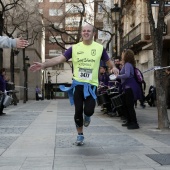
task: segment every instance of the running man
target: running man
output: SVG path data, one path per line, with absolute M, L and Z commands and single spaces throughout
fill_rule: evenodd
M 102 45 L 93 41 L 93 38 L 95 34 L 95 28 L 91 25 L 86 25 L 82 27 L 81 34 L 83 41 L 76 44 L 71 47 L 67 50 L 66 50 L 64 54 L 46 61 L 42 63 L 36 62 L 33 63 L 30 68 L 30 71 L 37 71 L 41 69 L 46 69 L 47 67 L 51 67 L 60 63 L 67 61 L 72 57 L 73 67 L 73 80 L 72 85 L 69 89 L 67 88 L 65 89 L 63 85 L 59 88 L 64 91 L 68 91 L 69 97 L 73 97 L 71 103 L 75 105 L 75 113 L 74 118 L 77 131 L 78 134 L 76 143 L 79 144 L 83 143 L 84 139 L 83 130 L 83 124 L 85 127 L 89 126 L 91 120 L 91 116 L 93 115 L 96 103 L 96 92 L 98 85 L 98 76 L 100 64 L 101 60 L 105 62 L 112 72 L 113 72 L 117 75 L 119 72 L 107 54 L 105 50 Z

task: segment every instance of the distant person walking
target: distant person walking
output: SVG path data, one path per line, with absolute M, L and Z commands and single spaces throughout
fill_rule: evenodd
M 35 93 L 37 102 L 39 99 L 39 95 L 41 92 L 40 88 L 37 86 L 36 85 Z
M 102 45 L 93 41 L 93 38 L 95 34 L 95 30 L 93 26 L 89 25 L 84 25 L 81 31 L 81 34 L 83 41 L 70 47 L 64 54 L 57 57 L 51 59 L 43 63 L 35 62 L 30 68 L 31 71 L 35 71 L 56 65 L 63 62 L 68 61 L 72 57 L 73 67 L 73 79 L 72 86 L 69 88 L 64 86 L 60 86 L 60 89 L 64 91 L 68 91 L 69 96 L 71 100 L 71 104 L 75 103 L 75 113 L 74 118 L 78 134 L 76 143 L 79 144 L 83 143 L 84 138 L 83 129 L 83 123 L 85 127 L 89 126 L 91 120 L 91 116 L 93 115 L 96 103 L 96 92 L 98 84 L 99 84 L 98 79 L 100 60 L 104 61 L 111 70 L 113 72 L 116 74 L 119 72 L 107 54 L 105 50 Z M 84 111 L 84 116 L 83 115 Z
M 3 112 L 4 107 L 3 103 L 4 99 L 4 93 L 6 89 L 6 83 L 5 76 L 6 72 L 5 68 L 2 68 L 0 71 L 0 116 L 2 116 L 6 114 L 6 113 Z

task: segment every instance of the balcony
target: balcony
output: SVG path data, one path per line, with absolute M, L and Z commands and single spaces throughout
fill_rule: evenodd
M 128 33 L 124 36 L 122 40 L 123 44 L 122 43 L 121 51 L 123 51 L 123 49 L 131 48 L 135 50 L 136 52 L 136 50 L 140 50 L 143 46 L 151 42 L 150 27 L 149 23 L 148 22 L 144 22 L 142 23 L 141 23 L 135 27 Z

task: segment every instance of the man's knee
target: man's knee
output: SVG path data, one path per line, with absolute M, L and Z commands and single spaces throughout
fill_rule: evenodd
M 92 116 L 94 113 L 94 108 L 87 108 L 85 109 L 84 110 L 84 114 L 87 116 Z

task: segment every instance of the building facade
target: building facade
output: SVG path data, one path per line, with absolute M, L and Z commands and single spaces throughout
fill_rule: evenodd
M 15 38 L 21 36 L 29 41 L 29 46 L 27 47 L 28 48 L 16 50 L 18 49 L 3 49 L 3 67 L 6 68 L 9 81 L 11 81 L 15 84 L 15 88 L 18 92 L 16 94 L 18 98 L 18 99 L 25 100 L 25 96 L 28 99 L 34 99 L 35 97 L 35 89 L 36 85 L 42 86 L 41 85 L 41 73 L 38 72 L 34 74 L 28 71 L 29 67 L 30 66 L 26 64 L 26 59 L 29 59 L 29 64 L 33 63 L 33 61 L 41 61 L 42 57 L 41 55 L 42 53 L 42 42 L 41 19 L 38 14 L 36 9 L 38 2 L 39 1 L 31 1 L 31 2 L 27 0 L 21 5 L 23 6 L 17 5 L 15 7 L 8 11 L 7 16 L 5 12 L 4 15 L 4 21 L 5 27 L 8 31 L 8 34 Z M 11 3 L 8 1 L 6 1 L 6 3 Z M 5 30 L 4 28 L 4 32 L 6 32 Z M 21 7 L 22 9 L 19 8 Z
M 141 0 L 124 0 L 120 2 L 120 3 L 122 10 L 122 16 L 121 25 L 123 29 L 122 45 L 120 47 L 120 52 L 124 49 L 131 48 L 135 53 L 136 64 L 143 72 L 150 68 L 154 67 L 154 63 L 153 52 L 151 37 L 150 29 L 150 25 L 148 19 L 147 5 L 145 1 Z M 169 7 L 165 7 L 165 20 L 163 36 L 163 49 L 162 66 L 165 66 L 170 65 L 169 58 L 169 47 L 170 49 L 169 43 L 170 39 L 169 34 L 170 34 L 169 15 Z M 147 89 L 148 89 L 150 85 L 155 85 L 154 76 L 154 71 L 152 71 L 144 73 L 144 77 L 146 81 Z M 152 10 L 154 21 L 156 26 L 157 24 L 158 6 L 152 6 Z

